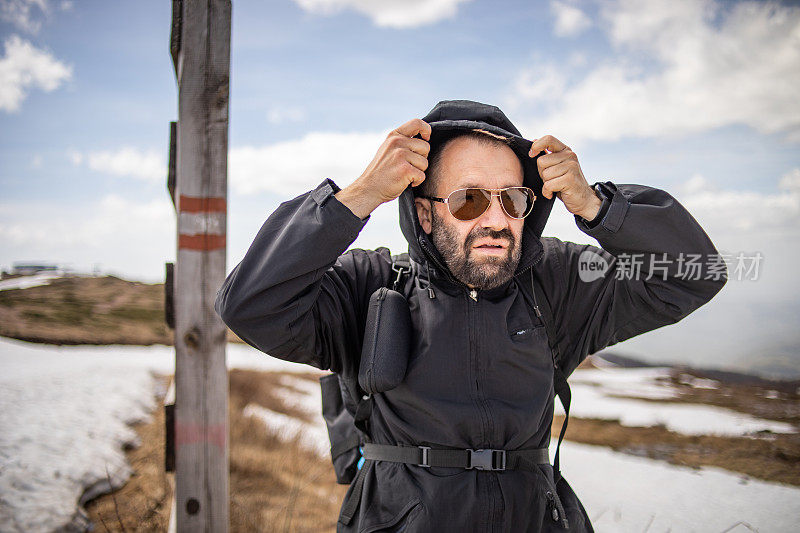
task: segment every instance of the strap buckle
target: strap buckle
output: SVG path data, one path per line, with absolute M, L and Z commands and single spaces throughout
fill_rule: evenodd
M 427 468 L 431 467 L 429 460 L 429 452 L 432 448 L 425 446 L 417 446 L 421 451 L 421 461 L 418 466 Z
M 468 449 L 469 455 L 469 465 L 466 469 L 471 469 L 497 471 L 501 471 L 506 470 L 506 451 L 494 449 L 480 449 L 476 450 Z
M 411 267 L 403 267 L 393 262 L 392 267 L 391 267 L 393 271 L 397 273 L 397 275 L 393 283 L 393 290 L 399 290 L 399 286 L 403 276 L 411 272 Z

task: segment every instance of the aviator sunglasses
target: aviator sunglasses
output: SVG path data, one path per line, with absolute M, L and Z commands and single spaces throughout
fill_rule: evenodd
M 442 198 L 430 196 L 422 196 L 420 197 L 446 204 L 451 214 L 458 220 L 465 221 L 476 219 L 485 213 L 489 207 L 494 196 L 498 196 L 502 207 L 507 216 L 514 219 L 522 219 L 529 215 L 532 210 L 536 197 L 531 188 L 519 186 L 513 186 L 500 189 L 491 189 L 474 187 L 458 189 L 450 193 L 447 198 Z

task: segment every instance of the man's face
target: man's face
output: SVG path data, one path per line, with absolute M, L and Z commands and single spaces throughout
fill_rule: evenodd
M 476 219 L 468 221 L 461 221 L 452 216 L 446 204 L 418 199 L 418 213 L 423 229 L 431 235 L 434 244 L 455 277 L 469 286 L 484 289 L 495 288 L 511 279 L 520 260 L 524 220 L 512 219 L 506 215 L 496 195 L 485 213 Z M 520 161 L 511 148 L 483 143 L 470 138 L 460 137 L 448 143 L 441 154 L 436 196 L 445 198 L 454 190 L 467 187 L 481 187 L 495 189 L 523 185 L 523 171 Z M 426 215 L 424 205 L 430 206 Z M 501 247 L 489 247 L 490 243 Z

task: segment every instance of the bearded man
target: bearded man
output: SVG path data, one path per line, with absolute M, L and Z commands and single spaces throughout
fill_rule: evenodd
M 565 379 L 591 353 L 639 334 L 677 322 L 711 299 L 728 279 L 713 244 L 694 218 L 667 192 L 646 186 L 605 182 L 588 185 L 573 150 L 551 135 L 527 141 L 497 107 L 468 101 L 442 101 L 421 120 L 416 118 L 391 131 L 362 175 L 342 190 L 328 178 L 316 188 L 284 203 L 267 219 L 241 263 L 233 270 L 218 294 L 216 309 L 230 328 L 248 343 L 272 356 L 334 371 L 351 387 L 356 387 L 370 297 L 397 277 L 389 249 L 348 249 L 378 205 L 398 198 L 401 231 L 408 242 L 411 276 L 397 289 L 407 301 L 411 325 L 410 350 L 401 381 L 390 389 L 364 395 L 371 404 L 362 446 L 364 460 L 345 498 L 338 523 L 338 531 L 473 532 L 593 531 L 588 515 L 548 453 L 557 378 Z M 599 242 L 600 248 L 541 236 L 556 199 L 572 214 L 579 229 Z M 617 275 L 618 258 L 639 255 L 637 275 Z M 702 265 L 690 278 L 681 270 L 681 254 L 698 254 Z M 524 293 L 534 279 L 542 289 L 542 299 L 531 304 Z M 551 311 L 551 328 L 545 321 L 544 309 Z

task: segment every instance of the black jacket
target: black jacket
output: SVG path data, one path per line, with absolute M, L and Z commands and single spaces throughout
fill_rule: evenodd
M 604 207 L 591 223 L 575 215 L 576 225 L 603 246 L 580 245 L 541 235 L 554 201 L 543 198 L 535 160 L 526 156 L 530 145 L 497 107 L 465 101 L 439 102 L 424 120 L 432 125 L 431 143 L 440 142 L 452 130 L 478 128 L 510 136 L 525 169 L 524 183 L 537 193 L 534 210 L 524 223 L 521 260 L 514 279 L 498 288 L 480 291 L 474 300 L 467 287 L 452 277 L 417 218 L 410 186 L 399 198 L 401 230 L 408 241 L 415 276 L 405 286 L 414 329 L 412 354 L 405 379 L 398 388 L 376 395 L 370 422 L 373 442 L 398 445 L 511 450 L 548 447 L 554 404 L 552 361 L 543 324 L 532 319 L 518 283 L 530 283 L 531 268 L 540 279 L 554 315 L 562 356 L 562 369 L 567 377 L 588 354 L 647 331 L 678 321 L 711 299 L 728 279 L 713 244 L 695 219 L 669 193 L 642 185 L 600 184 Z M 358 373 L 368 297 L 392 278 L 390 250 L 347 250 L 369 218 L 362 221 L 332 195 L 340 188 L 327 178 L 315 189 L 283 203 L 267 219 L 241 263 L 230 273 L 219 293 L 215 307 L 225 322 L 245 341 L 272 356 L 354 376 Z M 369 464 L 355 520 L 341 531 L 527 531 L 560 530 L 565 524 L 551 520 L 546 493 L 553 490 L 553 468 L 544 464 L 533 471 L 511 470 L 497 472 L 415 466 L 381 461 Z M 611 267 L 606 275 L 588 283 L 579 276 L 579 256 L 589 249 L 606 260 Z M 572 492 L 563 502 L 571 531 L 592 530 L 579 499 Z M 639 276 L 614 275 L 620 254 L 641 254 Z M 692 276 L 681 276 L 681 256 L 701 253 L 700 269 Z M 660 265 L 651 275 L 651 257 Z

